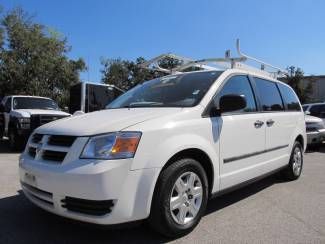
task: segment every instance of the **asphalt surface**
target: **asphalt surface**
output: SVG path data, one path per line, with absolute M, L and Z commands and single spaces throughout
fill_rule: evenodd
M 118 242 L 147 243 L 177 242 L 182 243 L 200 243 L 204 242 L 219 243 L 325 243 L 325 146 L 319 150 L 306 153 L 303 173 L 299 181 L 289 182 L 284 182 L 273 176 L 236 191 L 210 201 L 205 215 L 195 230 L 187 236 L 177 239 L 167 239 L 150 230 L 145 223 L 138 226 L 127 226 L 122 229 L 116 229 L 98 228 L 92 225 L 85 225 L 50 214 L 34 206 L 23 196 L 18 179 L 18 154 L 9 152 L 6 141 L 0 141 L 0 243 L 114 243 Z

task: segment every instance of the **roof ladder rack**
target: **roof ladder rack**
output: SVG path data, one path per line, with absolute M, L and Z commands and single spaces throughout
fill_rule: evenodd
M 274 78 L 283 75 L 287 74 L 287 71 L 272 65 L 253 57 L 247 55 L 243 53 L 240 49 L 240 41 L 241 40 L 237 39 L 236 44 L 236 48 L 238 53 L 238 57 L 231 57 L 230 50 L 226 50 L 224 58 L 211 58 L 196 60 L 179 56 L 174 54 L 163 54 L 141 64 L 140 63 L 140 67 L 152 70 L 163 72 L 169 74 L 182 73 L 188 68 L 193 67 L 197 67 L 204 70 L 218 70 L 218 68 L 211 65 L 216 65 L 223 68 L 236 68 L 246 70 L 252 70 L 256 72 L 260 72 L 264 75 L 268 75 Z M 181 64 L 173 69 L 167 69 L 160 66 L 160 62 L 166 58 L 170 58 L 179 60 Z M 247 60 L 250 60 L 260 64 L 260 68 L 258 68 L 244 64 Z M 273 69 L 275 71 L 266 71 L 266 67 Z

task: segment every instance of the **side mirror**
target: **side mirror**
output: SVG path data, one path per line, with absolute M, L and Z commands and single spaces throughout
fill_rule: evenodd
M 310 115 L 311 114 L 310 111 L 305 111 L 305 115 Z
M 225 95 L 221 97 L 219 103 L 219 107 L 220 113 L 230 112 L 239 110 L 244 109 L 247 105 L 245 97 L 243 96 L 238 95 L 234 94 L 228 94 L 230 95 Z

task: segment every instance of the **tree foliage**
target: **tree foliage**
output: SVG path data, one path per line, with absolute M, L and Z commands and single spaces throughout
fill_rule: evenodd
M 79 73 L 87 68 L 83 59 L 74 60 L 70 59 L 66 56 L 71 49 L 67 44 L 66 38 L 56 31 L 34 21 L 32 16 L 25 12 L 20 8 L 16 8 L 1 16 L 0 23 L 0 96 L 15 94 L 44 96 L 54 98 L 61 106 L 68 105 L 69 87 L 73 84 L 79 81 Z
M 312 80 L 306 84 L 303 83 L 304 77 L 304 73 L 301 68 L 293 67 L 295 66 L 291 66 L 287 68 L 288 72 L 288 74 L 285 79 L 286 83 L 291 86 L 296 93 L 302 103 L 308 102 L 310 100 L 312 92 L 313 92 L 313 82 Z
M 119 58 L 117 59 L 102 59 L 101 64 L 102 62 L 103 67 L 102 71 L 102 82 L 105 83 L 115 85 L 122 89 L 127 90 L 144 81 L 149 80 L 166 75 L 165 73 L 158 71 L 144 69 L 138 66 L 142 63 L 146 61 L 143 57 L 139 57 L 135 61 L 123 60 Z M 160 61 L 159 66 L 165 69 L 171 69 L 181 64 L 179 60 L 170 57 L 166 57 L 166 58 Z

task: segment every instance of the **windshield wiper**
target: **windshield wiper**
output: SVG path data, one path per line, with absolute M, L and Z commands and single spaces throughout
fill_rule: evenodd
M 164 104 L 160 102 L 134 102 L 132 103 L 131 103 L 127 105 L 120 107 L 123 108 L 127 108 L 142 107 L 160 106 L 161 106 Z

